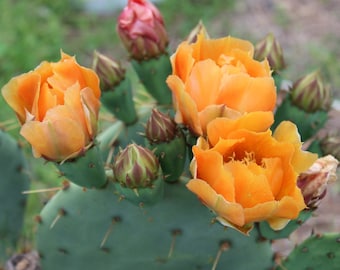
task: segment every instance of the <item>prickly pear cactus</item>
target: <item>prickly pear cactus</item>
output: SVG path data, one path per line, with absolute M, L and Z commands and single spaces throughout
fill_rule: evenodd
M 249 237 L 239 235 L 232 231 L 227 230 L 218 224 L 212 224 L 212 217 L 207 209 L 198 202 L 195 196 L 184 187 L 182 182 L 166 184 L 164 199 L 153 206 L 137 206 L 117 196 L 112 183 L 102 190 L 86 190 L 73 184 L 66 190 L 61 191 L 46 205 L 39 218 L 38 235 L 37 242 L 43 269 L 113 269 L 169 269 L 213 269 L 214 264 L 218 265 L 217 269 L 229 269 L 228 265 L 233 265 L 233 269 L 243 270 L 250 269 L 268 269 L 273 265 L 271 248 L 268 241 L 256 240 L 256 233 Z
M 15 251 L 17 243 L 19 239 L 23 223 L 24 214 L 26 201 L 26 197 L 21 193 L 29 188 L 29 184 L 27 163 L 25 159 L 18 143 L 6 133 L 0 130 L 0 173 L 1 171 L 0 191 L 0 264 L 10 255 Z
M 339 269 L 340 261 L 340 233 L 327 233 L 325 234 L 320 234 L 312 235 L 302 243 L 295 248 L 288 257 L 284 260 L 282 264 L 278 269 L 283 270 L 290 269 L 288 270 L 313 269 L 321 269 L 334 270 Z
M 20 133 L 32 146 L 34 156 L 43 158 L 57 166 L 64 185 L 51 190 L 59 190 L 37 215 L 36 248 L 40 256 L 42 269 L 51 270 L 107 270 L 147 269 L 152 270 L 246 270 L 250 269 L 261 270 L 277 268 L 271 244 L 272 239 L 286 238 L 311 216 L 319 201 L 325 196 L 327 183 L 336 179 L 335 171 L 339 161 L 333 159 L 322 160 L 306 150 L 313 143 L 321 150 L 315 136 L 327 123 L 330 92 L 317 77 L 308 76 L 290 92 L 282 94 L 280 70 L 285 66 L 281 50 L 271 35 L 262 45 L 255 48 L 247 41 L 229 37 L 212 40 L 202 24 L 198 25 L 171 57 L 167 52 L 168 39 L 161 14 L 148 0 L 130 0 L 118 18 L 117 31 L 129 53 L 129 70 L 104 55 L 96 54 L 93 70 L 80 66 L 72 56 L 62 53 L 59 63 L 44 62 L 33 71 L 13 78 L 1 89 L 3 95 L 16 114 L 22 127 Z M 0 133 L 1 177 L 0 200 L 0 222 L 1 252 L 15 247 L 22 221 L 24 200 L 21 191 L 27 189 L 24 160 L 17 145 L 6 134 Z M 340 255 L 338 249 L 339 235 L 325 234 L 311 237 L 299 246 L 279 265 L 279 269 L 338 269 Z M 262 59 L 253 59 L 254 49 L 260 50 Z M 302 141 L 308 141 L 307 147 Z

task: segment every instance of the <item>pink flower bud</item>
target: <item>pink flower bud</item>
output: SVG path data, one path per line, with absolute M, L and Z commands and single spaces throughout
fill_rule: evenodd
M 161 14 L 157 8 L 152 3 L 145 0 L 129 0 L 127 5 L 123 10 L 118 18 L 117 31 L 124 45 L 133 59 L 140 60 L 144 60 L 157 57 L 158 56 L 165 53 L 165 50 L 168 44 L 168 37 L 164 26 L 164 22 Z

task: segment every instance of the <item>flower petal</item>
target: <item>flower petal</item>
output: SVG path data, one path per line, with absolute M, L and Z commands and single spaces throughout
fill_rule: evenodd
M 26 110 L 32 114 L 33 114 L 33 111 L 36 111 L 37 101 L 39 96 L 40 86 L 40 75 L 32 70 L 31 72 L 20 75 L 11 79 L 2 89 L 2 94 L 4 98 L 9 105 L 16 113 L 21 124 L 25 123 L 26 117 Z
M 229 172 L 224 169 L 223 164 L 223 158 L 218 152 L 212 151 L 203 151 L 198 148 L 194 146 L 193 151 L 196 163 L 196 166 L 202 168 L 194 175 L 200 179 L 204 179 L 218 194 L 223 196 L 227 201 L 231 202 L 235 202 L 235 198 L 234 183 L 233 177 Z M 209 166 L 204 166 L 204 164 L 209 164 Z
M 192 69 L 189 77 L 185 84 L 185 89 L 189 94 L 196 104 L 198 111 L 201 111 L 206 107 L 211 104 L 215 104 L 219 91 L 219 87 L 222 74 L 220 69 L 212 60 L 208 59 L 197 63 Z
M 243 112 L 264 111 L 271 111 L 275 108 L 276 102 L 276 94 L 274 81 L 272 77 L 261 77 L 255 78 L 251 77 L 247 74 L 243 73 L 231 75 L 226 74 L 223 76 L 221 84 L 221 90 L 217 99 L 217 103 L 220 104 L 222 103 L 233 109 Z
M 245 164 L 239 161 L 232 161 L 224 164 L 225 170 L 229 171 L 232 175 L 234 179 L 234 185 L 236 202 L 241 204 L 245 208 L 250 208 L 255 206 L 255 205 L 274 200 L 274 197 L 271 190 L 266 178 L 263 173 L 263 168 L 261 168 L 260 173 L 257 173 L 255 168 L 251 168 L 251 166 L 260 167 L 260 166 L 253 162 L 249 160 L 250 164 Z
M 36 158 L 42 156 L 48 160 L 61 161 L 65 159 L 65 157 L 70 158 L 77 156 L 85 148 L 85 138 L 82 129 L 79 124 L 71 119 L 66 118 L 53 121 L 43 121 L 45 122 L 32 121 L 25 123 L 22 127 L 20 133 L 32 146 Z
M 49 77 L 48 81 L 53 89 L 66 89 L 73 85 L 74 83 L 78 82 L 81 89 L 85 87 L 89 87 L 93 90 L 96 97 L 99 98 L 100 96 L 99 81 L 98 77 L 93 70 L 81 66 L 76 62 L 75 58 L 68 55 L 62 52 L 62 57 L 61 61 L 55 63 L 51 63 L 54 75 Z
M 206 206 L 216 213 L 217 215 L 222 217 L 232 223 L 238 226 L 245 226 L 243 211 L 242 206 L 236 203 L 231 203 L 227 201 L 220 195 L 215 192 L 206 182 L 199 179 L 192 179 L 187 183 L 187 188 L 198 196 Z
M 289 121 L 282 121 L 278 126 L 273 134 L 273 136 L 276 140 L 284 142 L 288 142 L 294 145 L 295 149 L 296 149 L 292 158 L 292 163 L 295 169 L 298 174 L 303 172 L 307 170 L 317 159 L 317 155 L 306 151 L 302 151 L 301 148 L 302 144 L 300 140 L 300 136 L 297 129 L 296 125 Z
M 87 129 L 89 134 L 92 139 L 96 133 L 97 129 L 97 122 L 100 106 L 100 102 L 96 97 L 91 88 L 87 87 L 87 88 L 82 89 L 80 94 L 82 103 L 83 105 L 83 109 L 85 116 L 85 121 Z
M 266 220 L 272 217 L 273 213 L 274 213 L 278 206 L 278 202 L 271 200 L 273 201 L 269 201 L 258 204 L 250 208 L 245 208 L 244 211 L 245 221 L 246 223 L 262 221 L 262 220 Z
M 178 76 L 182 81 L 186 81 L 190 73 L 195 61 L 191 55 L 193 50 L 191 46 L 187 43 L 183 42 L 177 49 L 176 53 L 172 55 L 171 59 L 172 69 L 173 74 Z
M 272 124 L 274 120 L 273 113 L 269 111 L 265 112 L 259 111 L 257 112 L 253 112 L 246 114 L 241 114 L 239 113 L 237 117 L 236 114 L 231 118 L 229 117 L 225 117 L 217 118 L 209 122 L 207 126 L 207 133 L 209 138 L 209 142 L 213 145 L 217 143 L 220 138 L 227 138 L 230 133 L 236 130 L 245 129 L 252 131 L 259 132 L 267 130 Z
M 199 135 L 203 133 L 199 123 L 197 107 L 190 96 L 185 90 L 184 85 L 180 78 L 174 75 L 170 75 L 166 81 L 169 87 L 172 91 L 174 95 L 174 101 L 176 108 L 181 108 L 180 110 L 176 110 L 176 114 L 175 119 L 177 123 L 184 123 L 190 127 L 194 133 Z
M 262 62 L 257 61 L 250 57 L 248 53 L 245 52 L 238 49 L 234 49 L 236 50 L 233 50 L 232 54 L 237 61 L 244 66 L 245 69 L 247 73 L 248 74 L 252 77 L 269 77 L 271 72 L 269 64 L 267 60 L 265 60 Z M 237 65 L 237 63 L 234 64 Z
M 203 134 L 206 134 L 207 132 L 206 128 L 211 121 L 219 117 L 235 118 L 239 116 L 241 114 L 240 113 L 234 110 L 232 110 L 228 108 L 224 105 L 218 105 L 212 104 L 214 105 L 209 105 L 203 110 L 198 113 L 201 127 L 202 129 Z
M 197 42 L 192 45 L 194 49 L 193 54 L 196 60 L 202 60 L 210 58 L 216 62 L 218 62 L 219 57 L 222 55 L 230 55 L 233 50 L 237 48 L 248 53 L 251 58 L 253 56 L 254 48 L 252 44 L 248 41 L 236 38 L 230 36 L 217 39 L 206 39 L 203 34 L 199 34 L 197 38 Z

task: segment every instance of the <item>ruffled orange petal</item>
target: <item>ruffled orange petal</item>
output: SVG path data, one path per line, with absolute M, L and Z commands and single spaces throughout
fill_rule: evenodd
M 260 111 L 256 112 L 253 112 L 245 114 L 241 114 L 236 118 L 229 118 L 225 117 L 217 118 L 211 121 L 210 122 L 207 127 L 207 132 L 209 141 L 213 146 L 217 143 L 220 138 L 228 138 L 231 132 L 242 129 L 246 129 L 250 131 L 259 132 L 267 130 L 272 124 L 274 120 L 273 113 L 269 111 L 265 112 Z
M 75 59 L 75 58 L 61 51 L 61 61 L 57 63 L 54 63 L 53 67 L 56 74 L 60 75 L 60 77 L 67 77 L 68 72 L 71 72 L 73 76 L 68 75 L 70 82 L 69 80 L 68 86 L 72 85 L 77 82 L 79 83 L 81 89 L 85 87 L 88 87 L 92 89 L 94 94 L 96 98 L 99 98 L 101 94 L 99 79 L 97 75 L 93 70 L 79 65 Z
M 101 95 L 101 91 L 99 85 L 100 85 L 98 76 L 96 74 L 93 70 L 78 66 L 81 68 L 81 71 L 84 78 L 85 83 L 82 88 L 87 87 L 91 89 L 93 93 L 93 95 L 97 98 L 95 99 L 99 99 Z
M 272 217 L 273 214 L 276 210 L 278 206 L 278 202 L 271 200 L 273 201 L 269 201 L 258 204 L 250 208 L 245 208 L 244 210 L 245 222 L 248 223 L 261 221 Z
M 196 105 L 190 96 L 185 90 L 184 85 L 180 78 L 174 75 L 169 75 L 166 81 L 169 87 L 172 91 L 174 95 L 176 110 L 176 114 L 175 118 L 176 122 L 186 124 L 196 135 L 202 135 L 202 131 L 199 120 L 197 107 Z
M 281 186 L 278 193 L 276 193 L 275 198 L 280 199 L 284 196 L 293 192 L 296 186 L 297 174 L 294 169 L 291 163 L 291 160 L 294 153 L 294 147 L 292 144 L 288 143 L 277 142 L 271 135 L 271 131 L 269 130 L 265 132 L 250 132 L 246 130 L 239 130 L 231 133 L 231 138 L 244 138 L 244 142 L 238 146 L 235 152 L 236 157 L 242 158 L 245 152 L 252 152 L 256 154 L 257 162 L 263 162 L 264 159 L 269 158 L 269 159 L 279 157 L 282 161 L 282 167 L 283 177 L 284 181 Z
M 278 208 L 275 214 L 278 217 L 283 218 L 294 219 L 298 216 L 300 211 L 306 208 L 306 207 L 303 196 L 299 188 L 297 186 L 294 191 L 286 196 L 283 197 L 279 202 Z
M 212 150 L 217 152 L 225 158 L 225 162 L 231 161 L 233 159 L 235 152 L 242 143 L 244 140 L 244 138 L 238 138 L 236 139 L 220 139 L 212 149 Z
M 57 96 L 52 94 L 51 90 L 48 85 L 49 84 L 45 83 L 41 85 L 41 86 L 38 104 L 37 109 L 38 107 L 38 112 L 36 115 L 36 119 L 34 120 L 41 121 L 42 121 L 45 116 L 47 111 L 52 108 L 58 105 L 58 103 Z M 60 104 L 63 104 L 63 100 L 62 103 Z
M 235 194 L 236 202 L 240 204 L 245 208 L 249 208 L 253 207 L 258 204 L 274 200 L 274 197 L 269 186 L 266 178 L 263 173 L 259 174 L 253 172 L 254 169 L 251 168 L 252 161 L 247 161 L 251 163 L 248 165 L 240 161 L 231 161 L 224 164 L 225 169 L 231 173 L 234 178 L 234 182 Z M 255 164 L 254 164 L 256 166 L 260 166 Z
M 192 49 L 190 45 L 186 42 L 182 42 L 179 46 L 176 52 L 172 55 L 170 59 L 171 59 L 172 69 L 173 75 L 177 75 L 182 81 L 186 81 L 188 77 L 195 62 L 195 61 L 191 55 L 192 53 Z
M 264 77 L 252 78 L 247 74 L 243 73 L 231 75 L 225 74 L 222 79 L 221 84 L 221 90 L 217 99 L 217 104 L 225 104 L 229 107 L 236 110 L 242 112 L 265 111 L 271 111 L 275 108 L 276 102 L 276 93 L 275 86 L 273 78 L 269 77 Z
M 209 184 L 202 180 L 198 179 L 192 179 L 187 183 L 187 188 L 198 196 L 205 205 L 213 211 L 219 216 L 223 217 L 223 218 L 231 223 L 241 227 L 245 225 L 245 221 L 242 206 L 236 203 L 231 203 L 226 200 L 220 195 L 215 192 L 209 185 Z
M 277 209 L 275 211 L 272 216 L 273 217 L 268 218 L 267 221 L 270 226 L 273 230 L 279 230 L 283 229 L 290 220 L 295 219 L 297 218 L 301 210 L 305 209 L 305 203 L 304 205 L 302 194 L 301 196 L 302 198 L 292 197 L 287 196 L 282 198 L 278 203 Z M 297 194 L 299 193 L 298 191 Z
M 85 147 L 85 140 L 82 128 L 78 123 L 69 118 L 62 118 L 52 121 L 43 121 L 45 122 L 32 121 L 25 123 L 22 127 L 20 133 L 32 146 L 36 158 L 42 156 L 45 158 L 51 160 L 60 161 L 77 156 Z M 60 116 L 70 115 L 68 113 Z M 58 116 L 61 113 L 58 109 Z
M 268 220 L 267 221 L 272 229 L 277 230 L 284 228 L 289 221 L 298 217 L 300 211 L 304 209 L 304 204 L 303 199 L 297 198 L 293 196 L 292 197 L 286 196 L 282 200 L 278 201 L 269 201 L 255 206 L 251 208 L 244 209 L 246 223 L 264 220 Z
M 246 152 L 255 153 L 257 161 L 260 162 L 262 158 L 276 156 L 275 149 L 273 149 L 273 140 L 271 136 L 271 131 L 269 130 L 262 132 L 255 132 L 243 129 L 241 129 L 230 133 L 229 138 L 232 139 L 238 139 L 242 138 L 243 142 L 235 149 L 235 155 L 236 159 L 243 159 Z
M 216 103 L 216 99 L 218 95 L 220 85 L 221 75 L 222 77 L 221 70 L 212 60 L 208 59 L 197 63 L 192 67 L 191 73 L 187 80 L 185 84 L 185 88 L 195 102 L 197 106 L 197 110 L 201 111 L 209 105 Z
M 204 179 L 216 192 L 224 197 L 227 201 L 231 202 L 235 202 L 234 181 L 232 176 L 229 171 L 224 170 L 223 163 L 223 158 L 218 152 L 212 151 L 203 151 L 194 145 L 193 150 L 197 168 L 201 168 L 195 173 L 196 178 Z M 210 166 L 206 166 L 207 163 Z
M 213 120 L 219 117 L 227 117 L 234 118 L 238 116 L 239 116 L 239 112 L 232 110 L 228 108 L 224 105 L 217 105 L 213 104 L 208 106 L 203 110 L 198 113 L 201 127 L 202 128 L 202 132 L 204 135 L 207 134 L 207 125 Z
M 274 132 L 273 137 L 277 140 L 281 142 L 286 142 L 290 143 L 294 145 L 295 149 L 291 162 L 295 170 L 298 174 L 307 170 L 317 159 L 317 155 L 306 151 L 301 151 L 302 144 L 300 140 L 300 136 L 297 129 L 296 125 L 289 121 L 282 121 L 278 126 Z
M 46 82 L 47 78 L 53 75 L 52 66 L 51 68 L 51 63 L 46 61 L 44 61 L 40 63 L 34 70 L 36 72 L 41 76 L 41 83 L 42 83 Z
M 297 144 L 301 146 L 301 138 L 298 132 L 298 130 L 295 124 L 289 121 L 282 121 L 277 127 L 273 133 L 273 136 L 277 141 L 282 142 L 288 142 L 294 144 L 294 145 Z
M 83 102 L 81 94 L 83 90 L 81 90 L 79 84 L 75 83 L 72 87 L 68 88 L 65 92 L 65 106 L 68 107 L 68 110 L 73 112 L 73 118 L 82 126 L 85 137 L 87 142 L 92 139 L 92 135 L 96 129 L 94 122 L 92 127 L 93 116 L 95 115 L 90 115 L 88 109 Z M 92 99 L 95 99 L 93 93 L 92 98 L 88 92 L 86 96 L 91 99 L 87 102 L 96 102 Z M 91 90 L 89 87 L 88 90 L 84 90 L 87 92 Z M 92 120 L 87 118 L 92 116 Z M 97 106 L 100 104 L 94 105 L 92 106 Z
M 276 200 L 279 193 L 282 188 L 282 186 L 284 178 L 284 171 L 285 169 L 281 159 L 277 157 L 274 157 L 270 158 L 266 158 L 262 159 L 265 168 L 264 173 L 265 175 L 273 195 Z
M 237 50 L 233 50 L 232 54 L 235 58 L 235 61 L 242 63 L 248 74 L 252 77 L 269 77 L 271 73 L 269 64 L 267 60 L 265 60 L 262 62 L 257 61 L 250 57 L 249 54 L 243 51 L 236 49 Z M 237 65 L 237 63 L 234 64 Z
M 16 113 L 21 124 L 25 123 L 26 117 L 26 111 L 27 111 L 34 115 L 34 113 L 37 109 L 37 101 L 39 96 L 40 80 L 41 79 L 39 74 L 33 71 L 20 75 L 11 79 L 2 89 L 2 94 L 4 98 L 9 105 Z
M 210 58 L 216 62 L 218 62 L 220 55 L 230 55 L 232 51 L 236 48 L 244 51 L 248 53 L 251 58 L 253 55 L 254 49 L 252 44 L 248 41 L 231 37 L 230 36 L 218 39 L 206 39 L 201 33 L 197 38 L 197 42 L 192 45 L 194 49 L 193 54 L 196 60 L 202 60 Z

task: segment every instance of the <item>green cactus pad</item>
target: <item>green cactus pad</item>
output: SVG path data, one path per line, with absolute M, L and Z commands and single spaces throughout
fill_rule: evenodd
M 42 269 L 54 270 L 65 269 L 127 270 L 132 269 L 165 270 L 183 269 L 188 270 L 212 270 L 215 258 L 220 255 L 216 269 L 229 269 L 230 264 L 236 270 L 261 269 L 268 269 L 273 266 L 271 246 L 268 241 L 261 241 L 256 239 L 255 230 L 251 236 L 246 236 L 231 229 L 225 229 L 217 223 L 212 223 L 212 216 L 207 208 L 201 204 L 197 198 L 185 188 L 185 183 L 179 182 L 166 185 L 164 199 L 153 206 L 137 206 L 126 200 L 121 200 L 114 189 L 114 185 L 110 184 L 103 190 L 85 190 L 75 185 L 71 185 L 69 189 L 61 191 L 47 204 L 41 213 L 41 220 L 37 233 L 37 244 L 42 260 Z M 222 251 L 224 247 L 229 247 L 227 251 Z
M 127 187 L 123 187 L 120 183 L 114 183 L 117 192 L 124 198 L 128 200 L 137 205 L 151 205 L 156 203 L 162 199 L 164 191 L 164 180 L 160 177 L 160 178 L 155 180 L 150 187 L 138 188 L 136 188 L 132 189 Z M 159 174 L 162 175 L 162 173 Z
M 6 133 L 0 130 L 0 180 L 0 259 L 0 263 L 13 253 L 16 248 L 17 243 L 20 236 L 22 227 L 26 202 L 26 195 L 23 195 L 22 192 L 29 189 L 29 180 L 27 163 L 18 143 Z
M 101 157 L 98 146 L 93 146 L 85 152 L 84 156 L 77 157 L 75 160 L 67 161 L 61 164 L 56 164 L 62 175 L 67 178 L 74 183 L 87 188 L 100 188 L 104 186 L 106 182 L 106 176 L 104 168 L 104 163 Z
M 186 146 L 184 138 L 182 132 L 179 132 L 179 135 L 175 137 L 171 142 L 165 142 L 157 144 L 151 144 L 147 141 L 146 143 L 149 149 L 153 150 L 155 154 L 158 158 L 163 171 L 164 177 L 167 182 L 173 182 L 177 181 L 183 172 L 186 159 Z
M 278 269 L 283 270 L 289 269 L 290 270 L 314 270 L 312 269 L 338 270 L 340 266 L 340 233 L 328 233 L 326 234 L 317 234 L 311 236 L 293 250 L 288 257 L 284 260 L 282 264 Z
M 132 87 L 130 79 L 127 77 L 119 83 L 120 84 L 110 91 L 103 92 L 101 100 L 104 106 L 111 112 L 119 119 L 125 123 L 126 125 L 130 125 L 136 122 L 138 119 L 135 107 L 132 96 Z
M 137 61 L 135 60 L 131 61 L 133 67 L 146 89 L 155 99 L 160 104 L 164 105 L 168 105 L 172 103 L 172 94 L 165 82 L 168 75 L 171 74 L 171 65 L 169 55 L 165 54 L 157 58 L 151 59 L 144 61 Z

